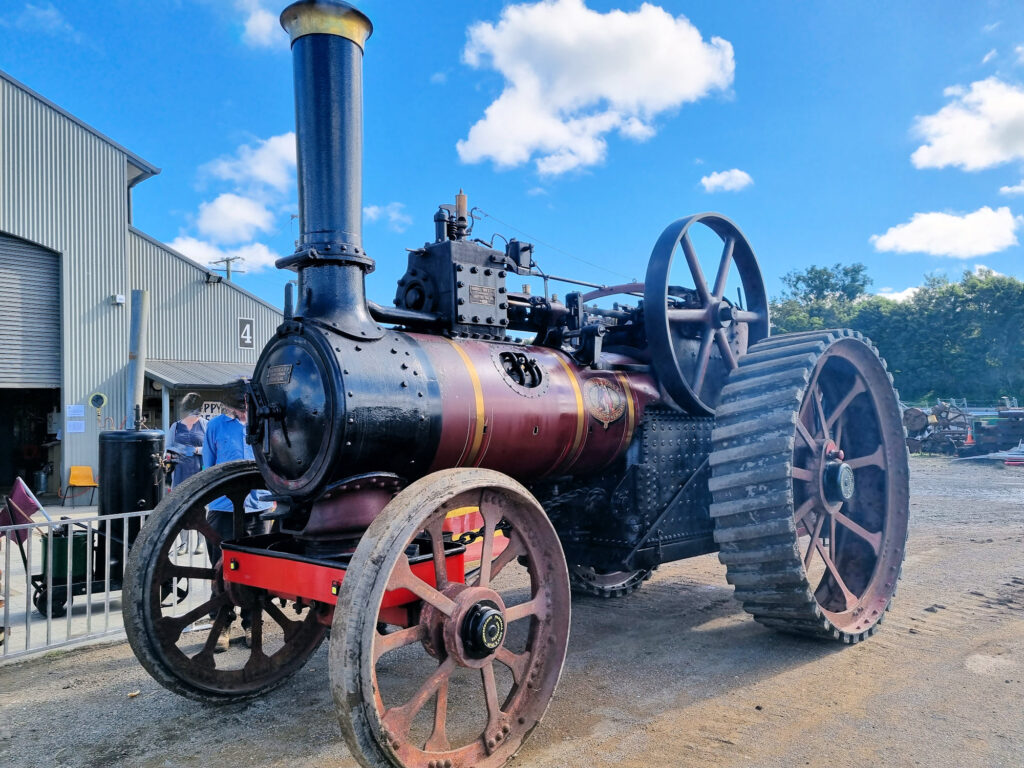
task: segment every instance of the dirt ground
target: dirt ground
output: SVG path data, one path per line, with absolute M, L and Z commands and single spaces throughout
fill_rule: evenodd
M 845 766 L 849 765 L 1018 766 L 1024 763 L 1024 468 L 915 458 L 912 463 L 912 528 L 901 590 L 880 634 L 856 647 L 844 648 L 782 636 L 757 625 L 735 603 L 715 555 L 663 566 L 638 594 L 613 603 L 588 598 L 575 601 L 568 661 L 548 715 L 512 764 L 542 768 L 725 766 Z M 0 764 L 16 766 L 305 766 L 348 768 L 356 765 L 341 740 L 328 688 L 326 647 L 288 684 L 255 703 L 210 709 L 171 694 L 147 676 L 125 644 L 48 655 L 0 670 Z

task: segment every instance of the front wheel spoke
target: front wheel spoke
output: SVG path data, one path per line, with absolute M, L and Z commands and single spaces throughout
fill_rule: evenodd
M 406 554 L 401 554 L 395 566 L 387 586 L 388 591 L 403 589 L 410 591 L 422 600 L 433 606 L 448 617 L 455 611 L 455 605 L 453 601 L 415 575 L 412 571 Z
M 828 418 L 826 423 L 827 429 L 831 430 L 833 426 L 857 396 L 866 391 L 866 387 L 863 380 L 858 375 L 850 390 L 837 405 L 830 416 Z
M 229 599 L 226 593 L 220 592 L 183 615 L 172 617 L 168 616 L 162 617 L 157 621 L 158 631 L 162 636 L 167 630 L 174 633 L 170 640 L 175 643 L 185 628 L 201 617 L 227 604 Z
M 426 530 L 431 539 L 431 546 L 435 575 L 435 584 L 439 590 L 444 590 L 448 584 L 446 564 L 444 548 L 443 527 L 445 518 L 440 517 Z
M 704 306 L 710 305 L 711 301 L 710 292 L 696 253 L 694 249 L 688 233 L 682 237 L 681 243 L 684 254 L 686 260 L 698 294 Z
M 265 603 L 263 608 L 280 627 L 283 631 L 285 642 L 289 642 L 294 635 L 298 632 L 302 622 L 300 621 L 288 619 L 283 613 L 279 607 L 270 600 Z
M 215 619 L 211 626 L 209 634 L 200 652 L 193 656 L 192 661 L 211 669 L 215 668 L 214 655 L 217 642 L 220 636 L 234 617 L 234 611 L 228 606 L 222 606 L 219 610 Z
M 513 652 L 503 645 L 495 653 L 495 659 L 507 667 L 512 671 L 514 683 L 520 685 L 527 672 L 531 656 L 529 651 L 517 654 Z
M 383 655 L 399 648 L 407 646 L 423 640 L 425 636 L 425 629 L 423 625 L 417 624 L 411 627 L 400 629 L 386 634 L 378 632 L 374 636 L 373 653 L 375 663 Z
M 220 544 L 223 538 L 211 525 L 204 515 L 197 515 L 197 519 L 190 523 L 191 529 L 202 535 L 207 541 L 207 543 L 216 546 Z
M 845 606 L 845 610 L 849 610 L 851 606 L 856 604 L 859 598 L 848 588 L 841 576 L 838 568 L 823 546 L 820 541 L 816 541 L 815 545 L 826 567 L 844 596 Z
M 495 524 L 486 517 L 484 519 L 484 529 L 481 552 L 481 557 L 478 577 L 477 582 L 480 587 L 489 587 L 492 575 Z
M 512 530 L 507 535 L 508 543 L 499 555 L 495 557 L 491 565 L 491 581 L 495 579 L 505 566 L 518 557 L 526 554 L 525 550 L 522 546 L 518 532 Z M 479 570 L 478 577 L 474 582 L 474 586 L 480 586 L 479 579 Z
M 403 705 L 386 710 L 381 723 L 394 734 L 406 739 L 412 723 L 417 714 L 436 693 L 442 684 L 448 680 L 456 665 L 454 657 L 449 656 L 438 667 L 423 684 L 413 697 Z
M 263 611 L 263 599 L 261 598 L 251 612 L 250 621 L 250 645 L 251 655 L 249 660 L 246 665 L 247 668 L 261 667 L 268 659 L 263 650 L 263 630 L 264 626 Z
M 884 447 L 880 445 L 873 453 L 865 456 L 845 460 L 851 468 L 855 470 L 870 466 L 874 466 L 885 469 Z
M 715 339 L 718 345 L 724 363 L 729 371 L 734 370 L 738 364 L 735 354 L 730 345 L 728 337 L 724 328 L 720 328 L 715 330 Z
M 425 745 L 425 752 L 449 752 L 451 748 L 446 732 L 447 703 L 449 683 L 449 679 L 445 679 L 439 684 L 435 700 L 434 725 L 430 736 Z
M 516 605 L 505 608 L 504 615 L 507 624 L 530 616 L 539 616 L 539 602 L 537 598 L 533 598 L 535 599 Z
M 216 574 L 213 568 L 186 566 L 174 563 L 170 563 L 163 568 L 161 575 L 182 578 L 201 579 L 211 581 L 215 579 Z
M 493 661 L 488 661 L 481 669 L 481 675 L 485 694 L 486 704 L 488 712 L 488 731 L 491 732 L 500 724 L 501 711 L 498 696 L 494 670 L 493 665 Z
M 880 553 L 882 532 L 871 532 L 866 529 L 841 512 L 835 512 L 833 516 L 834 521 L 852 532 L 869 543 L 876 556 Z

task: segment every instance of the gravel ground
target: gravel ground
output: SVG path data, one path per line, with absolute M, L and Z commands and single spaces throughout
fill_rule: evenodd
M 548 716 L 512 764 L 549 768 L 846 765 L 1021 766 L 1024 753 L 1024 469 L 916 457 L 912 462 L 912 529 L 903 582 L 892 612 L 879 635 L 855 647 L 843 648 L 778 635 L 753 623 L 734 602 L 716 557 L 708 556 L 663 566 L 638 594 L 613 603 L 584 598 L 575 602 L 568 661 Z M 227 765 L 355 767 L 341 740 L 328 689 L 326 647 L 287 685 L 255 703 L 210 709 L 168 693 L 144 673 L 126 644 L 49 655 L 0 669 L 0 764 L 24 766 L 176 766 Z

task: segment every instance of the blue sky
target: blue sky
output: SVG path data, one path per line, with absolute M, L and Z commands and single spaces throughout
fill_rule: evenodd
M 546 271 L 609 283 L 643 275 L 651 248 L 663 228 L 675 218 L 698 211 L 718 210 L 737 222 L 754 245 L 772 295 L 781 291 L 780 275 L 813 264 L 865 262 L 877 290 L 901 291 L 921 283 L 924 274 L 942 270 L 953 277 L 980 264 L 1024 279 L 1020 238 L 1024 236 L 1024 6 L 1018 2 L 720 2 L 553 0 L 540 6 L 482 1 L 437 4 L 403 0 L 366 0 L 359 4 L 376 25 L 365 57 L 364 241 L 379 267 L 368 283 L 370 298 L 389 304 L 410 248 L 432 238 L 432 212 L 463 186 L 474 204 L 492 216 L 476 225 L 479 236 L 495 232 L 538 242 L 536 258 Z M 297 211 L 289 136 L 294 126 L 291 68 L 286 39 L 274 20 L 283 5 L 262 0 L 59 2 L 8 0 L 0 11 L 0 68 L 164 170 L 134 190 L 135 225 L 203 261 L 225 251 L 249 257 L 238 283 L 280 306 L 285 275 L 262 265 L 293 250 Z

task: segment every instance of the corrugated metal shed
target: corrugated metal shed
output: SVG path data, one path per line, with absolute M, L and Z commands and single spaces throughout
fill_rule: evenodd
M 201 363 L 188 361 L 149 359 L 146 365 L 146 375 L 164 386 L 174 389 L 202 389 L 227 385 L 240 378 L 251 378 L 255 366 L 243 363 L 217 363 L 205 362 Z
M 63 434 L 62 480 L 71 464 L 97 465 L 97 435 L 104 422 L 121 425 L 127 386 L 126 370 L 130 307 L 112 300 L 116 295 L 128 296 L 134 287 L 151 291 L 149 357 L 164 360 L 253 366 L 261 348 L 281 320 L 280 311 L 230 283 L 209 281 L 210 271 L 129 226 L 129 188 L 160 170 L 0 71 L 0 232 L 41 247 L 59 259 L 60 307 L 63 319 L 60 337 L 62 407 L 85 403 L 94 391 L 108 396 L 108 404 L 99 418 L 85 418 L 85 433 Z M 250 320 L 251 344 L 239 345 L 239 318 Z
M 59 388 L 61 377 L 60 341 L 61 337 L 60 276 L 60 257 L 53 252 L 0 233 L 0 308 L 4 318 L 0 325 L 0 388 Z
M 0 231 L 33 242 L 61 255 L 61 304 L 64 318 L 61 351 L 63 366 L 61 387 L 64 404 L 84 404 L 91 392 L 102 391 L 119 410 L 103 413 L 121 421 L 120 404 L 125 402 L 125 377 L 122 372 L 127 344 L 128 321 L 126 307 L 110 304 L 110 295 L 125 292 L 124 259 L 127 217 L 129 159 L 121 149 L 7 76 L 2 76 L 0 88 Z M 95 464 L 98 427 L 96 419 L 87 419 L 85 433 L 66 435 L 63 444 L 63 464 Z
M 158 359 L 244 363 L 254 366 L 260 351 L 282 320 L 281 312 L 170 248 L 136 229 L 128 228 L 128 263 L 132 287 L 150 290 L 151 314 L 149 324 L 148 355 Z M 252 347 L 239 346 L 239 318 L 252 319 Z

